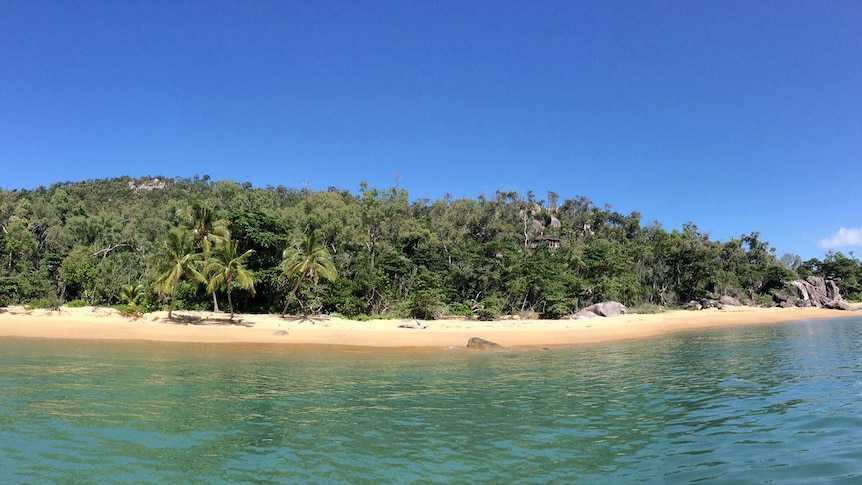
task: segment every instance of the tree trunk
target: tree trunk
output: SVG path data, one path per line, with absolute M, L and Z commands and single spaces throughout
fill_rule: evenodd
M 232 284 L 231 278 L 227 278 L 227 298 L 229 306 L 230 312 L 230 320 L 233 320 L 234 314 L 233 305 L 232 307 L 231 290 L 231 282 Z M 215 293 L 213 293 L 214 298 L 215 297 Z
M 291 300 L 290 296 L 294 296 L 301 282 L 305 276 L 305 272 L 303 272 L 297 282 L 297 283 L 289 295 L 285 304 L 281 317 L 284 318 L 287 312 Z
M 214 313 L 215 311 L 216 313 L 220 311 L 218 305 L 216 294 L 216 293 L 214 290 L 212 293 Z
M 174 307 L 176 296 L 179 278 L 176 278 L 173 285 L 172 289 L 171 302 L 169 307 L 168 318 L 169 320 L 172 319 L 172 312 Z

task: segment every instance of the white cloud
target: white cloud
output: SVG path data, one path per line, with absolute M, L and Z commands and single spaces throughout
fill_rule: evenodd
M 834 234 L 829 237 L 822 239 L 818 242 L 819 246 L 823 248 L 831 248 L 853 246 L 862 246 L 862 228 L 844 228 L 842 227 Z

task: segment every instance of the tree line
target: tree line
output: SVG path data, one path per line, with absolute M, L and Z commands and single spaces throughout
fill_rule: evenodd
M 336 313 L 351 317 L 398 316 L 428 319 L 446 316 L 489 318 L 505 314 L 559 318 L 598 301 L 617 300 L 631 307 L 674 307 L 695 299 L 713 299 L 725 294 L 756 303 L 770 302 L 773 293 L 789 291 L 784 284 L 791 279 L 815 274 L 836 279 L 849 298 L 862 296 L 862 264 L 852 255 L 828 252 L 823 260 L 781 255 L 755 232 L 725 241 L 712 240 L 692 223 L 668 231 L 657 222 L 644 224 L 639 213 L 622 214 L 582 197 L 563 199 L 551 191 L 544 200 L 533 194 L 501 191 L 471 199 L 410 200 L 407 190 L 397 187 L 378 189 L 361 183 L 358 193 L 332 187 L 324 191 L 244 184 L 196 176 L 192 178 L 128 177 L 60 183 L 31 190 L 0 190 L 0 305 L 19 303 L 49 307 L 67 303 L 94 305 L 130 304 L 139 309 L 217 309 L 223 300 L 230 311 L 303 314 Z

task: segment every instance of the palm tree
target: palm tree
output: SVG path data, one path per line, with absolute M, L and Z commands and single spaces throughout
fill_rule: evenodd
M 156 268 L 158 277 L 154 285 L 161 296 L 171 291 L 171 301 L 167 318 L 172 318 L 172 312 L 176 298 L 177 289 L 180 279 L 186 277 L 198 282 L 205 282 L 205 278 L 197 269 L 203 256 L 195 251 L 194 245 L 187 232 L 179 229 L 173 229 L 168 232 L 166 239 L 156 255 Z
M 134 285 L 128 284 L 121 287 L 119 295 L 120 299 L 130 306 L 136 307 L 139 299 L 143 296 L 144 292 L 144 287 L 140 284 Z
M 183 221 L 183 227 L 190 231 L 196 246 L 200 246 L 205 256 L 209 254 L 213 246 L 230 239 L 230 233 L 228 229 L 229 221 L 225 219 L 216 219 L 215 212 L 212 206 L 205 202 L 194 202 L 187 209 L 178 209 L 177 214 Z M 216 294 L 213 290 L 212 295 L 214 313 L 219 311 Z
M 224 285 L 226 286 L 227 296 L 230 312 L 231 321 L 234 316 L 231 294 L 233 283 L 242 289 L 249 291 L 251 295 L 255 295 L 253 273 L 245 267 L 245 260 L 255 251 L 249 250 L 237 257 L 237 241 L 227 240 L 216 245 L 206 266 L 204 272 L 210 278 L 207 290 L 214 293 L 216 289 Z
M 285 317 L 290 303 L 295 296 L 300 285 L 305 278 L 310 277 L 315 285 L 321 277 L 331 282 L 336 279 L 337 273 L 332 258 L 325 248 L 316 243 L 313 233 L 310 232 L 303 237 L 297 238 L 292 245 L 283 252 L 283 258 L 280 266 L 284 275 L 288 278 L 298 277 L 296 283 L 287 300 L 281 316 Z

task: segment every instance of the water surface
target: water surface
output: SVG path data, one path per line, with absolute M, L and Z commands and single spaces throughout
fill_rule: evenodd
M 438 355 L 298 353 L 276 346 L 237 349 L 222 345 L 0 339 L 0 483 L 586 483 L 862 483 L 862 319 L 843 319 L 676 334 L 659 338 L 555 350 L 485 354 L 442 353 Z

